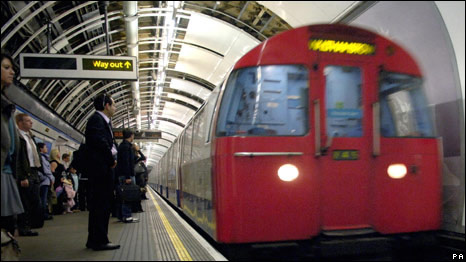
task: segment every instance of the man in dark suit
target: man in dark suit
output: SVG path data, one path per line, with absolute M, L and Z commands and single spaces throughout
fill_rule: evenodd
M 120 185 L 127 184 L 136 184 L 134 168 L 135 164 L 135 159 L 132 142 L 134 141 L 134 133 L 128 129 L 124 129 L 123 132 L 123 140 L 120 144 L 118 148 L 118 156 L 117 160 L 118 164 L 116 168 L 116 172 L 118 179 Z M 121 199 L 121 217 L 118 218 L 125 223 L 135 223 L 139 222 L 139 218 L 133 218 L 131 210 L 131 203 L 126 202 Z
M 94 106 L 96 111 L 89 119 L 86 127 L 85 134 L 87 149 L 86 155 L 88 164 L 86 170 L 88 176 L 89 218 L 87 247 L 96 250 L 103 250 L 118 249 L 121 245 L 112 244 L 108 239 L 108 228 L 111 206 L 114 190 L 114 169 L 116 165 L 117 149 L 113 136 L 110 118 L 115 114 L 116 106 L 112 98 L 108 94 L 104 93 L 97 96 L 94 100 Z

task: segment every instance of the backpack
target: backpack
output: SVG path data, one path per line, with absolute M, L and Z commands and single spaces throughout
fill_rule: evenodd
M 86 161 L 87 145 L 85 144 L 81 144 L 78 150 L 74 151 L 73 154 L 73 159 L 70 166 L 73 166 L 77 171 L 78 172 L 83 174 L 87 173 L 85 169 L 86 169 Z

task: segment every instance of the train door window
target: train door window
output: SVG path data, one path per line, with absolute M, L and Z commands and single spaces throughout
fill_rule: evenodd
M 362 109 L 361 86 L 361 68 L 345 66 L 326 66 L 324 69 L 324 74 L 326 81 L 325 102 L 326 100 L 326 119 L 327 135 L 333 137 L 362 137 L 362 119 L 363 113 Z
M 431 120 L 431 113 L 426 100 L 422 87 L 422 79 L 407 75 L 395 73 L 383 72 L 380 77 L 380 90 L 379 97 L 381 112 L 381 134 L 386 137 L 430 137 L 434 136 L 433 126 Z
M 269 65 L 239 69 L 232 72 L 227 82 L 220 109 L 216 135 L 218 136 L 301 136 L 307 134 L 308 128 L 308 69 L 300 65 Z

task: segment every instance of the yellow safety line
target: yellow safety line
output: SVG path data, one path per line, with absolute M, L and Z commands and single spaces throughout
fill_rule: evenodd
M 192 257 L 191 257 L 181 241 L 178 236 L 173 229 L 157 202 L 149 189 L 148 191 L 150 196 L 157 210 L 165 228 L 178 255 L 181 261 L 193 261 Z

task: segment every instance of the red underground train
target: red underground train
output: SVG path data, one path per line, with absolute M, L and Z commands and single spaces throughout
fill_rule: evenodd
M 434 128 L 427 101 L 424 95 L 422 74 L 417 64 L 407 51 L 388 39 L 367 30 L 344 25 L 333 24 L 306 26 L 284 32 L 264 41 L 241 58 L 235 65 L 223 85 L 215 90 L 162 159 L 157 171 L 150 181 L 159 192 L 187 215 L 216 241 L 225 244 L 277 242 L 307 240 L 317 236 L 323 232 L 376 232 L 382 235 L 437 230 L 441 224 L 441 141 L 434 136 Z

